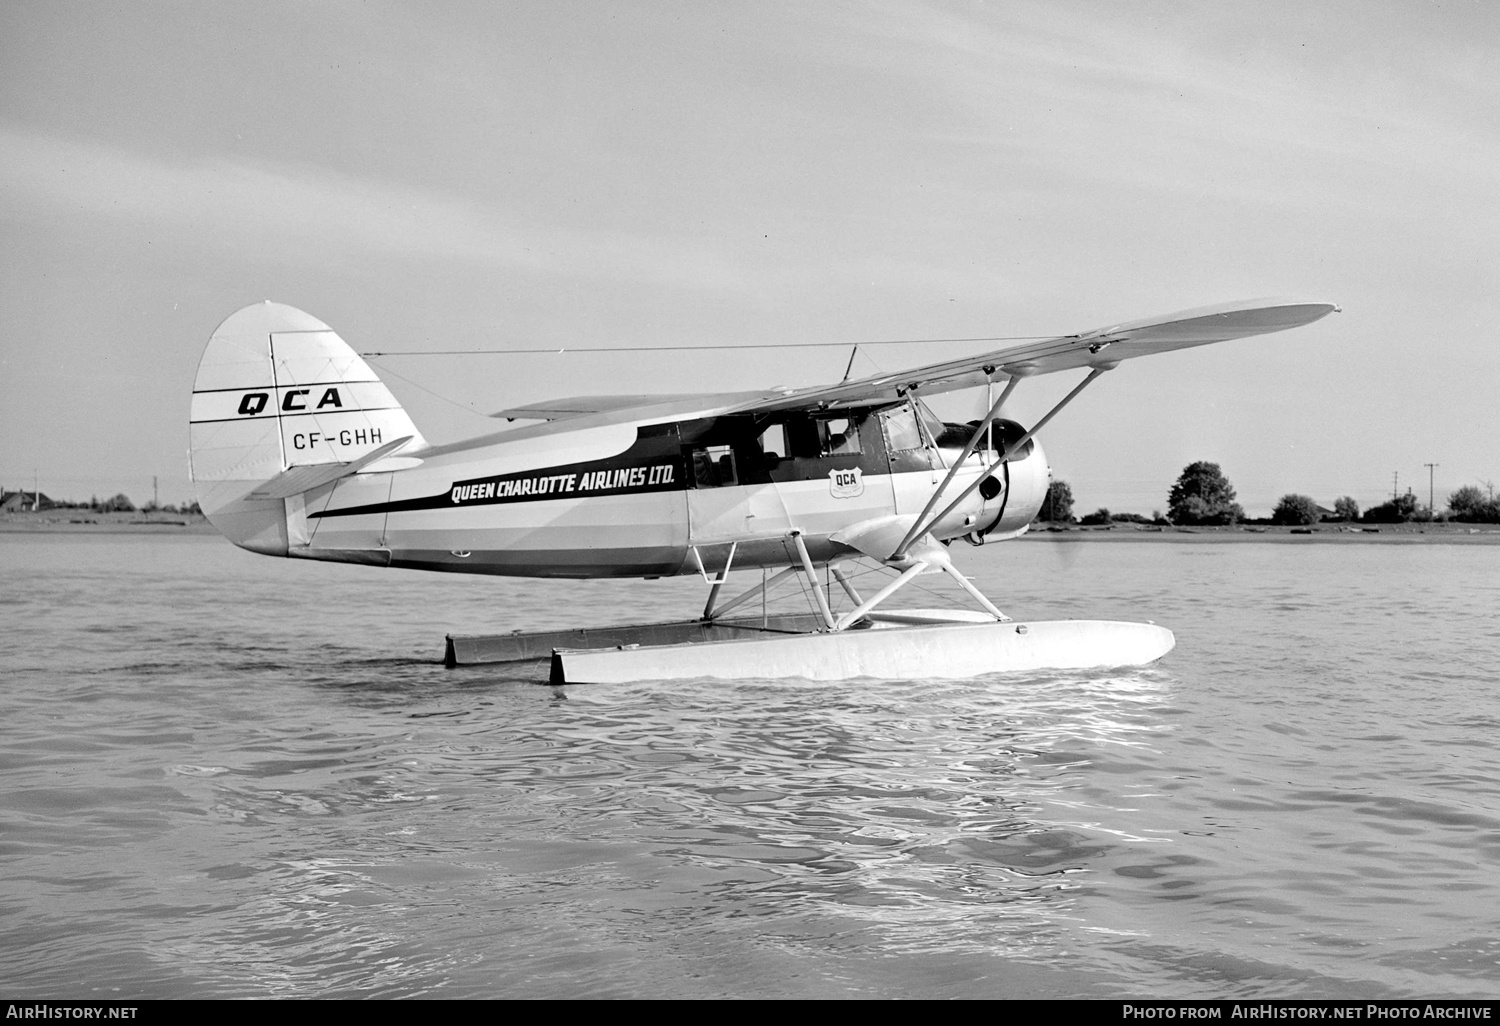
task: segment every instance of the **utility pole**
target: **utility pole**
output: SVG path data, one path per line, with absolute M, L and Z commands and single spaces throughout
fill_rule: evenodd
M 153 509 L 159 508 L 159 498 L 157 476 L 153 474 Z
M 1392 496 L 1393 502 L 1398 496 L 1398 491 L 1399 471 L 1393 471 L 1393 491 Z
M 1423 464 L 1429 469 L 1429 513 L 1433 512 L 1434 495 L 1433 484 L 1433 476 L 1434 468 L 1440 464 L 1435 463 L 1427 463 Z

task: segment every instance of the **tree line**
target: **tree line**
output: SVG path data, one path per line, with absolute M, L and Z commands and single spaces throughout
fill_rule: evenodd
M 1129 522 L 1193 526 L 1232 525 L 1247 520 L 1234 489 L 1217 464 L 1201 460 L 1186 466 L 1168 493 L 1166 514 L 1154 510 L 1150 518 L 1135 513 L 1113 513 L 1105 507 L 1077 519 L 1074 514 L 1074 497 L 1066 481 L 1053 480 L 1037 520 L 1088 525 Z M 1308 495 L 1290 493 L 1280 498 L 1269 521 L 1273 524 L 1297 526 L 1329 522 L 1389 523 L 1447 521 L 1470 523 L 1500 523 L 1500 501 L 1475 486 L 1463 486 L 1449 495 L 1447 508 L 1439 513 L 1420 505 L 1411 491 L 1363 511 L 1350 495 L 1335 499 L 1332 509 L 1325 509 Z
M 125 493 L 118 493 L 112 497 L 102 499 L 95 495 L 86 502 L 52 499 L 44 494 L 38 497 L 33 492 L 22 492 L 28 507 L 35 500 L 40 509 L 84 510 L 101 513 L 126 512 L 181 514 L 202 514 L 197 500 L 178 504 L 159 505 L 149 501 L 138 508 Z M 6 498 L 18 493 L 5 493 Z

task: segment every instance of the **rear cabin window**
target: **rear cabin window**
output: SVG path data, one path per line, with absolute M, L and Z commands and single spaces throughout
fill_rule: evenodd
M 768 459 L 768 464 L 773 459 L 777 461 L 787 458 L 788 450 L 785 425 L 780 423 L 773 423 L 762 432 L 758 439 L 758 443 L 761 451 Z

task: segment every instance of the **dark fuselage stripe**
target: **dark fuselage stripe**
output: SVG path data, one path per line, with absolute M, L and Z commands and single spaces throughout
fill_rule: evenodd
M 202 424 L 259 420 L 286 419 L 305 416 L 330 416 L 340 414 L 367 413 L 389 410 L 402 409 L 398 406 L 386 406 L 382 407 L 368 407 L 330 408 L 322 410 L 290 411 L 267 411 L 263 414 L 247 414 L 229 418 L 199 419 L 191 420 L 190 424 Z
M 308 518 L 324 518 L 355 515 L 498 505 L 522 502 L 576 499 L 685 490 L 687 483 L 680 456 L 658 456 L 623 460 L 618 458 L 452 482 L 442 493 L 414 498 L 311 513 Z

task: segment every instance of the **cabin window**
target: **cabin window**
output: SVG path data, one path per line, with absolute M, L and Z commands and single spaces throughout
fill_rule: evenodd
M 786 429 L 785 425 L 781 423 L 772 423 L 759 435 L 758 442 L 761 451 L 767 458 L 767 464 L 773 464 L 787 458 L 788 452 Z
M 820 419 L 816 421 L 818 433 L 820 456 L 827 456 L 860 454 L 861 448 L 857 423 L 850 418 L 839 417 Z
M 881 417 L 889 450 L 893 452 L 918 449 L 925 445 L 912 408 L 909 404 L 882 413 Z
M 692 449 L 692 461 L 696 484 L 700 487 L 718 487 L 738 484 L 738 477 L 734 454 L 732 448 L 726 445 L 718 445 Z

